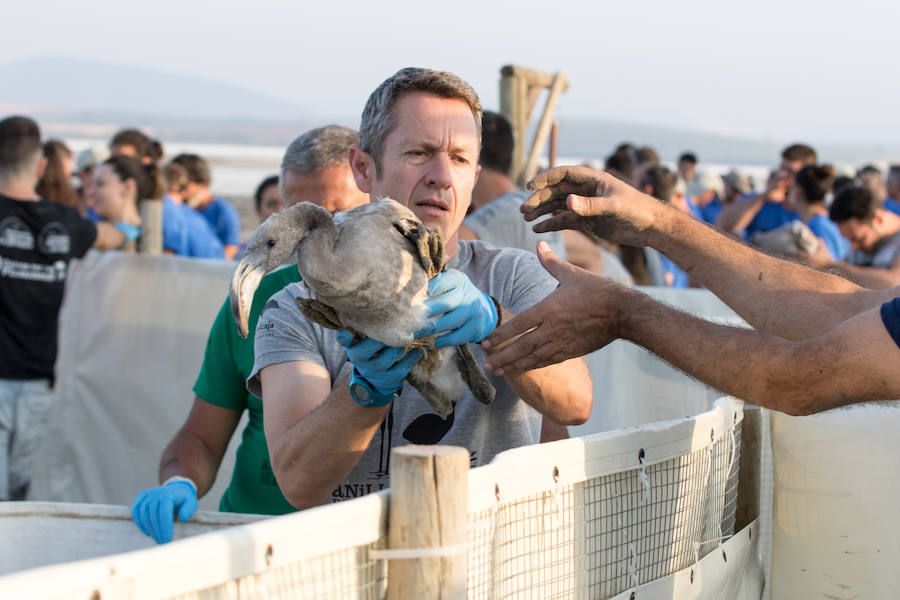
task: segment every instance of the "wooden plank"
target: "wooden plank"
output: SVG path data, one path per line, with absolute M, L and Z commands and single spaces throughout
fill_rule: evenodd
M 161 254 L 163 250 L 162 221 L 162 211 L 163 203 L 161 199 L 145 199 L 140 201 L 139 206 L 141 221 L 141 236 L 139 240 L 140 253 L 151 254 Z
M 507 65 L 501 68 L 501 76 L 517 77 L 522 79 L 529 85 L 544 88 L 551 87 L 555 80 L 555 76 L 551 74 L 544 72 L 515 65 Z M 562 90 L 564 93 L 568 88 L 568 81 L 566 81 Z
M 739 464 L 739 472 L 738 491 L 735 521 L 735 532 L 740 531 L 760 514 L 761 454 L 761 439 L 762 413 L 759 407 L 745 402 L 741 433 L 741 448 Z
M 465 448 L 449 446 L 421 446 L 411 445 L 393 449 L 392 453 L 388 544 L 390 550 L 464 547 L 467 542 L 467 521 L 469 454 Z M 466 551 L 462 550 L 441 556 L 395 559 L 389 561 L 388 598 L 394 600 L 413 598 L 442 600 L 466 598 Z
M 554 115 L 559 99 L 567 85 L 567 79 L 564 73 L 560 72 L 556 75 L 544 108 L 530 151 L 523 173 L 523 183 L 536 175 L 538 159 L 548 139 L 552 125 Z

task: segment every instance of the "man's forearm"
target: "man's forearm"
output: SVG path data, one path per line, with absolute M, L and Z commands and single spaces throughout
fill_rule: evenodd
M 841 397 L 827 394 L 833 373 L 819 367 L 832 367 L 835 361 L 826 356 L 809 356 L 798 350 L 800 344 L 773 335 L 715 324 L 680 312 L 633 290 L 626 290 L 621 305 L 619 335 L 647 349 L 698 380 L 724 392 L 759 405 L 790 414 L 807 414 L 841 405 Z M 839 354 L 840 347 L 828 350 Z
M 846 278 L 864 287 L 872 289 L 881 290 L 900 285 L 900 271 L 893 268 L 887 269 L 875 267 L 858 266 L 843 261 L 837 263 L 833 268 L 834 271 L 842 275 Z
M 289 502 L 299 509 L 309 508 L 320 504 L 351 472 L 358 463 L 386 415 L 390 407 L 362 407 L 350 398 L 347 377 L 337 381 L 329 397 L 310 413 L 279 436 L 278 440 L 270 440 L 270 453 L 274 472 L 283 493 Z
M 843 278 L 811 269 L 805 266 L 769 256 L 718 232 L 697 220 L 673 210 L 666 210 L 666 220 L 658 225 L 657 230 L 649 234 L 649 244 L 662 252 L 710 290 L 756 329 L 794 340 L 807 339 L 830 329 L 848 318 L 882 302 L 880 294 L 869 293 Z
M 765 202 L 765 197 L 761 193 L 741 200 L 725 205 L 716 220 L 716 225 L 723 230 L 732 233 L 737 233 L 746 228 L 760 211 Z
M 217 455 L 211 450 L 196 436 L 182 429 L 176 435 L 165 449 L 160 460 L 159 475 L 159 482 L 162 483 L 174 476 L 186 477 L 196 484 L 198 498 L 203 497 L 213 485 L 222 457 Z

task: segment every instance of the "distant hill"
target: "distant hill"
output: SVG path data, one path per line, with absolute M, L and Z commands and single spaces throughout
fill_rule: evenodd
M 331 122 L 357 128 L 357 115 L 329 115 L 327 107 L 303 107 L 233 85 L 144 68 L 57 57 L 0 62 L 0 117 L 13 112 L 26 113 L 40 120 L 45 136 L 107 140 L 118 127 L 141 126 L 163 141 L 284 146 L 305 130 Z M 799 140 L 813 144 L 824 161 L 855 164 L 864 161 L 900 161 L 900 146 L 857 145 L 851 146 L 818 143 L 816 139 L 804 140 L 735 137 L 672 127 L 605 120 L 560 119 L 559 155 L 563 157 L 587 157 L 603 159 L 622 141 L 654 146 L 664 161 L 675 161 L 680 153 L 689 150 L 698 154 L 701 162 L 771 166 L 777 163 L 782 147 Z
M 303 109 L 290 103 L 235 86 L 191 76 L 178 75 L 144 68 L 57 57 L 46 57 L 0 63 L 0 104 L 34 106 L 33 114 L 81 114 L 86 118 L 126 113 L 147 118 L 163 116 L 187 118 L 197 117 L 207 119 L 258 118 L 262 115 L 271 120 L 296 119 L 304 113 Z

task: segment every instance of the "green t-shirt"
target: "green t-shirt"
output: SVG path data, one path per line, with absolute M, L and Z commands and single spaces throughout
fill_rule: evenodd
M 204 401 L 226 408 L 249 412 L 249 419 L 236 454 L 236 461 L 232 479 L 220 502 L 220 510 L 226 512 L 280 515 L 296 510 L 282 495 L 271 468 L 263 427 L 262 400 L 247 391 L 245 383 L 254 366 L 254 333 L 259 316 L 269 298 L 290 283 L 301 281 L 296 265 L 289 265 L 267 275 L 261 280 L 253 300 L 248 322 L 249 333 L 246 339 L 239 337 L 227 297 L 217 315 L 209 334 L 202 367 L 192 391 Z

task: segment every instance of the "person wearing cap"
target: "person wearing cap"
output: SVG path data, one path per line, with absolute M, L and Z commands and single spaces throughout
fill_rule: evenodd
M 80 181 L 80 186 L 78 192 L 84 204 L 87 216 L 95 221 L 99 221 L 100 219 L 93 210 L 93 202 L 90 191 L 93 180 L 93 173 L 96 166 L 102 163 L 109 158 L 110 153 L 106 145 L 95 145 L 81 151 L 76 158 L 75 169 L 75 173 Z
M 721 211 L 723 207 L 722 199 L 726 190 L 721 176 L 711 171 L 707 170 L 700 173 L 695 179 L 695 194 L 692 194 L 692 201 L 696 209 L 696 213 L 700 219 L 707 223 L 714 224 L 717 216 Z

